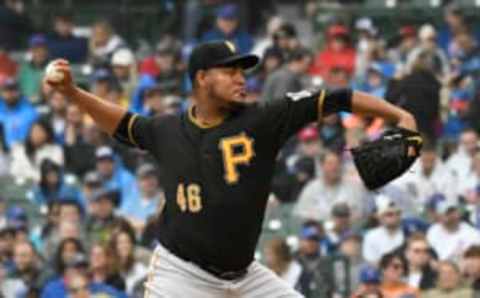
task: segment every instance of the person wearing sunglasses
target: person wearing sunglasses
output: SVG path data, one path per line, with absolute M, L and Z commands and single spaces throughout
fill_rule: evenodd
M 406 283 L 404 279 L 408 273 L 408 266 L 407 261 L 403 255 L 395 252 L 385 254 L 381 259 L 379 267 L 380 267 L 382 278 L 382 282 L 380 288 L 382 292 L 384 298 L 416 298 L 420 297 L 417 290 Z
M 434 288 L 437 276 L 436 272 L 432 269 L 432 263 L 436 261 L 432 255 L 433 252 L 426 239 L 425 235 L 419 232 L 411 235 L 407 242 L 406 248 L 404 253 L 408 263 L 409 271 L 407 275 L 407 281 L 410 286 L 422 290 Z

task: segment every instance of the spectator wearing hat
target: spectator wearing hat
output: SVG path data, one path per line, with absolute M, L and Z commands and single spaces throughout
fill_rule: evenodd
M 379 266 L 381 273 L 382 280 L 381 284 L 380 289 L 382 293 L 382 297 L 388 298 L 409 297 L 416 298 L 420 297 L 418 290 L 410 286 L 406 283 L 404 281 L 405 276 L 408 274 L 408 265 L 406 260 L 403 255 L 394 252 L 390 252 L 382 256 L 380 261 Z
M 138 81 L 137 65 L 136 60 L 134 54 L 130 50 L 125 48 L 121 48 L 113 53 L 110 63 L 113 73 L 114 78 L 118 81 L 122 89 L 122 94 L 120 104 L 125 107 L 128 107 L 129 102 Z
M 157 215 L 161 212 L 165 203 L 165 198 L 159 182 L 156 168 L 151 164 L 146 163 L 140 166 L 137 171 L 137 179 L 139 194 L 132 198 L 127 199 L 120 209 L 120 213 L 127 218 L 136 231 L 138 235 L 142 234 L 149 217 Z
M 333 255 L 338 248 L 343 237 L 351 232 L 351 212 L 350 208 L 348 204 L 344 202 L 337 202 L 332 206 L 331 213 L 330 221 L 325 223 L 326 229 L 326 240 L 328 243 L 328 253 Z
M 112 85 L 114 81 L 114 78 L 111 72 L 106 68 L 97 68 L 92 75 L 92 82 L 90 86 L 91 91 L 96 95 L 102 98 L 108 98 L 109 93 L 111 89 Z
M 237 4 L 227 4 L 219 7 L 216 13 L 216 20 L 215 27 L 209 31 L 205 32 L 200 39 L 201 42 L 207 42 L 217 40 L 228 40 L 234 43 L 240 54 L 245 54 L 249 53 L 253 45 L 253 41 L 251 35 L 240 28 L 238 10 Z
M 319 163 L 322 150 L 322 145 L 320 139 L 319 140 L 318 125 L 312 124 L 301 129 L 297 134 L 297 138 L 296 138 L 298 142 L 295 149 L 295 152 L 289 156 L 287 156 L 286 163 L 287 168 L 289 172 L 294 172 L 297 161 L 302 158 L 308 158 L 314 160 L 315 163 Z M 314 175 L 320 171 L 319 169 L 316 169 L 316 164 L 314 170 Z
M 389 197 L 383 194 L 379 194 L 375 199 L 378 219 L 381 224 L 377 227 L 366 231 L 362 249 L 365 260 L 372 264 L 378 264 L 378 263 L 384 254 L 392 251 L 401 246 L 404 242 L 405 237 L 401 225 L 401 215 L 402 213 L 396 202 Z
M 326 30 L 327 38 L 326 48 L 322 51 L 318 53 L 314 59 L 310 72 L 312 75 L 316 75 L 327 78 L 333 68 L 341 68 L 346 70 L 349 75 L 353 74 L 355 65 L 356 53 L 355 49 L 350 44 L 350 33 L 347 27 L 343 25 L 332 25 Z
M 118 191 L 104 189 L 95 194 L 93 198 L 95 202 L 95 212 L 88 217 L 86 224 L 87 237 L 91 241 L 104 243 L 108 240 L 116 226 L 120 220 L 120 218 L 116 216 L 114 210 L 120 206 L 120 196 Z
M 264 56 L 267 51 L 274 50 L 279 52 L 282 56 L 282 60 L 286 61 L 290 55 L 291 52 L 297 49 L 302 47 L 298 35 L 295 25 L 289 22 L 285 22 L 278 27 L 273 33 L 273 44 L 264 51 Z
M 430 290 L 422 293 L 422 298 L 445 298 L 449 297 L 462 298 L 466 298 L 475 297 L 473 290 L 464 286 L 462 279 L 461 272 L 459 266 L 453 262 L 445 260 L 440 262 L 437 266 L 438 275 L 438 279 L 436 288 Z
M 21 92 L 33 102 L 38 102 L 40 99 L 41 81 L 43 77 L 44 69 L 49 59 L 49 55 L 46 36 L 40 34 L 36 34 L 31 37 L 29 41 L 29 54 L 31 55 L 30 59 L 23 61 L 19 68 L 18 78 Z
M 456 72 L 461 73 L 472 76 L 476 81 L 480 76 L 480 65 L 479 67 L 480 59 L 479 57 L 480 53 L 480 47 L 470 32 L 463 32 L 455 35 L 455 43 L 458 50 L 452 54 L 452 64 L 454 65 Z
M 303 223 L 300 230 L 299 239 L 299 246 L 295 256 L 298 261 L 309 271 L 313 272 L 320 263 L 322 257 L 320 243 L 322 239 L 322 235 L 323 231 L 321 226 L 319 222 L 313 221 L 308 221 Z
M 119 35 L 115 33 L 113 28 L 111 24 L 106 20 L 101 20 L 94 23 L 92 27 L 92 33 L 90 37 L 89 44 L 89 59 L 91 63 L 95 66 L 100 67 L 104 67 L 108 66 L 114 53 L 118 50 L 127 46 L 124 41 Z
M 432 265 L 435 261 L 433 252 L 424 234 L 422 233 L 415 233 L 409 237 L 406 243 L 404 254 L 408 264 L 408 273 L 406 277 L 406 282 L 412 287 L 424 291 L 435 287 L 437 275 Z
M 312 60 L 311 54 L 308 50 L 299 48 L 290 53 L 287 63 L 282 67 L 273 72 L 272 74 L 267 77 L 263 90 L 261 102 L 268 102 L 281 99 L 285 97 L 288 92 L 294 93 L 303 90 L 307 85 L 305 82 L 308 69 Z
M 86 61 L 88 53 L 88 44 L 86 38 L 75 36 L 73 30 L 75 26 L 72 13 L 65 11 L 61 11 L 55 15 L 53 21 L 54 27 L 52 32 L 47 35 L 47 40 L 50 56 L 53 59 L 62 58 L 67 60 L 71 63 L 81 63 Z
M 393 183 L 398 186 L 410 196 L 415 204 L 415 209 L 418 213 L 426 203 L 429 198 L 435 194 L 441 193 L 449 200 L 456 200 L 459 193 L 458 187 L 460 182 L 450 169 L 446 166 L 438 155 L 436 145 L 425 141 L 420 157 L 412 167 L 412 169 Z
M 460 210 L 457 202 L 445 200 L 438 203 L 436 212 L 440 215 L 440 221 L 432 225 L 427 232 L 427 240 L 434 250 L 440 260 L 449 260 L 458 262 L 463 254 L 471 245 L 480 244 L 480 232 L 470 225 L 462 220 Z
M 333 266 L 331 271 L 336 271 L 336 268 L 341 268 L 341 272 L 335 272 L 334 277 L 335 283 L 337 285 L 337 292 L 345 297 L 351 294 L 360 285 L 359 274 L 361 273 L 361 269 L 367 265 L 367 262 L 363 258 L 361 249 L 362 245 L 362 238 L 360 234 L 354 231 L 350 231 L 343 234 L 339 241 L 337 251 L 329 257 Z
M 40 166 L 40 182 L 32 188 L 32 194 L 34 202 L 40 206 L 49 204 L 50 202 L 55 201 L 69 199 L 81 202 L 81 194 L 78 188 L 73 185 L 65 182 L 63 168 L 54 162 L 48 159 L 44 160 Z
M 417 36 L 417 32 L 416 28 L 412 25 L 406 25 L 400 27 L 396 35 L 391 42 L 387 55 L 389 60 L 395 64 L 396 72 L 395 76 L 402 76 L 406 74 L 407 68 L 406 69 L 407 62 L 407 58 L 410 53 L 413 49 L 417 47 L 418 41 Z
M 248 79 L 247 77 L 246 88 L 249 94 L 248 98 L 252 101 L 259 101 L 266 81 L 268 77 L 282 66 L 283 62 L 283 55 L 281 51 L 275 48 L 269 48 L 264 52 L 260 65 Z
M 275 38 L 274 34 L 285 24 L 285 20 L 278 16 L 271 16 L 266 22 L 265 30 L 266 34 L 256 39 L 251 53 L 259 57 L 263 57 L 267 51 L 273 48 L 275 42 Z
M 102 179 L 104 188 L 109 189 L 119 190 L 122 199 L 127 198 L 132 198 L 138 191 L 135 186 L 135 177 L 120 163 L 122 162 L 116 160 L 115 154 L 112 148 L 107 146 L 98 147 L 95 153 L 96 159 L 96 170 Z M 127 201 L 124 202 L 126 205 Z
M 296 216 L 305 219 L 323 220 L 328 217 L 333 205 L 339 202 L 346 202 L 354 212 L 351 216 L 354 220 L 361 217 L 366 209 L 364 198 L 365 194 L 360 185 L 352 181 L 348 181 L 342 176 L 343 170 L 341 157 L 335 152 L 329 151 L 324 153 L 321 159 L 321 174 L 317 178 L 312 180 L 304 187 L 294 208 L 293 213 Z
M 27 98 L 21 94 L 17 81 L 11 78 L 4 81 L 0 88 L 1 89 L 0 98 L 0 122 L 4 128 L 5 140 L 7 148 L 11 148 L 13 144 L 25 141 L 32 125 L 37 118 L 38 114 Z
M 419 58 L 426 60 L 429 69 L 441 80 L 447 77 L 450 71 L 450 65 L 447 57 L 443 49 L 440 48 L 437 43 L 437 30 L 430 24 L 426 24 L 421 26 L 418 32 L 419 45 L 413 49 L 407 58 L 407 72 L 413 72 Z
M 374 267 L 366 265 L 361 270 L 359 276 L 360 284 L 350 298 L 363 298 L 367 297 L 372 298 L 382 298 L 383 296 L 379 287 L 381 277 L 379 271 Z

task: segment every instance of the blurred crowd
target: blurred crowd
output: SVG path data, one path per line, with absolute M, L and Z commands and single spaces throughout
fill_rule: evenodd
M 480 27 L 467 18 L 464 10 L 454 4 L 445 6 L 441 25 L 425 23 L 400 25 L 393 36 L 386 36 L 374 19 L 363 17 L 346 22 L 340 18 L 332 18 L 322 32 L 314 33 L 300 24 L 302 19 L 286 19 L 277 13 L 274 0 L 255 5 L 256 30 L 241 17 L 253 7 L 225 1 L 186 1 L 183 29 L 157 37 L 149 53 L 141 51 L 121 36 L 109 20 L 101 19 L 89 24 L 76 24 L 75 11 L 56 10 L 48 28 L 35 28 L 22 0 L 5 0 L 0 11 L 0 297 L 142 297 L 150 255 L 156 244 L 156 219 L 161 216 L 165 201 L 162 189 L 162 165 L 154 162 L 148 153 L 120 144 L 98 129 L 92 119 L 66 97 L 42 83 L 45 65 L 54 58 L 65 58 L 71 62 L 79 84 L 100 97 L 147 117 L 184 112 L 190 102 L 191 88 L 186 71 L 186 61 L 193 46 L 200 42 L 222 39 L 230 40 L 242 54 L 252 52 L 261 56 L 260 66 L 247 73 L 247 100 L 262 103 L 280 99 L 288 92 L 322 88 L 335 89 L 348 87 L 373 94 L 408 110 L 415 115 L 425 142 L 421 156 L 409 172 L 377 192 L 368 192 L 363 186 L 354 167 L 349 149 L 377 136 L 391 124 L 346 113 L 332 114 L 302 129 L 283 149 L 278 159 L 265 221 L 265 239 L 258 248 L 257 257 L 275 272 L 307 297 L 380 297 L 393 298 L 424 297 L 473 297 L 480 294 L 480 156 L 479 143 L 480 91 Z M 321 1 L 303 1 L 300 13 L 303 18 L 313 18 Z M 297 222 L 297 228 L 284 233 L 287 222 Z M 5 190 L 13 188 L 21 191 L 14 195 Z M 19 41 L 26 35 L 27 45 Z

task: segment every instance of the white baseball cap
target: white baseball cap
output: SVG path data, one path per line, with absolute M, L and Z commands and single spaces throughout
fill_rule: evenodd
M 126 49 L 118 49 L 112 56 L 111 60 L 111 64 L 114 66 L 129 66 L 135 63 L 135 58 L 133 54 L 130 50 Z
M 397 204 L 393 199 L 388 196 L 384 194 L 380 194 L 375 198 L 375 202 L 377 211 L 377 215 L 382 215 L 387 212 L 397 212 L 401 211 L 401 210 Z

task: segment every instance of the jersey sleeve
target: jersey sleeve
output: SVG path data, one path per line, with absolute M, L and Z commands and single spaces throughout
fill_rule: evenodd
M 153 118 L 149 117 L 145 117 L 135 113 L 127 112 L 124 117 L 123 117 L 114 134 L 114 138 L 120 142 L 126 144 L 130 146 L 137 147 L 143 150 L 150 150 L 153 146 L 155 138 L 154 135 L 153 122 Z
M 352 89 L 341 89 L 333 91 L 323 89 L 316 91 L 309 91 L 305 90 L 294 93 L 287 93 L 283 99 L 268 103 L 264 107 L 265 117 L 267 121 L 266 125 L 269 125 L 280 142 L 280 146 L 291 136 L 304 126 L 312 122 L 316 121 L 329 114 L 342 111 L 351 112 L 352 93 Z

